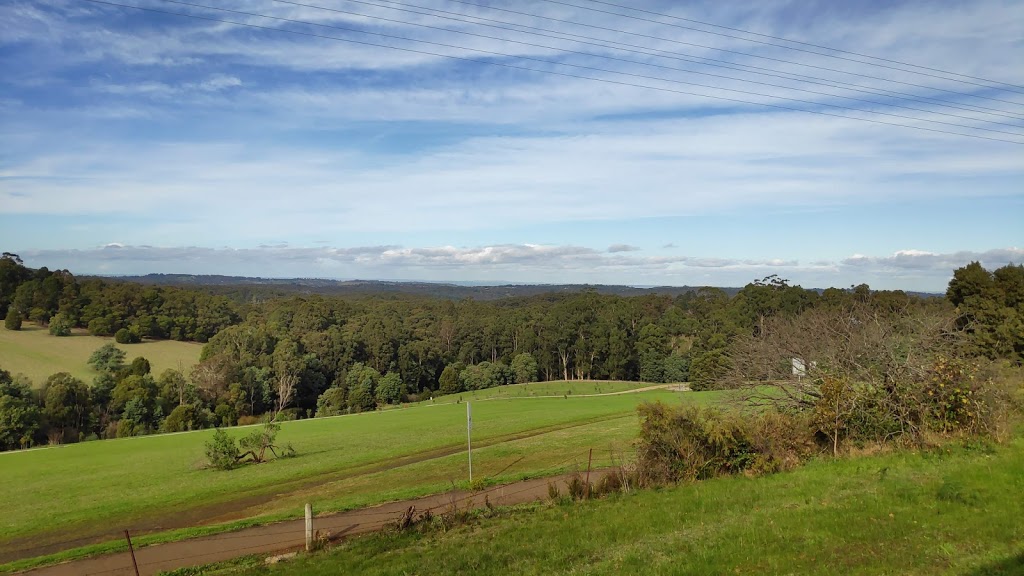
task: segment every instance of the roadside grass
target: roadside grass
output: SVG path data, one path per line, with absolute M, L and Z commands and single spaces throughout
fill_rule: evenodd
M 0 556 L 14 554 L 17 550 L 69 540 L 69 535 L 115 538 L 124 527 L 151 535 L 138 538 L 141 545 L 295 517 L 304 501 L 316 501 L 318 511 L 340 510 L 443 491 L 465 478 L 465 409 L 457 403 L 283 423 L 279 441 L 293 443 L 299 457 L 224 472 L 202 468 L 203 444 L 213 433 L 208 431 L 111 440 L 0 454 L 0 480 L 6 488 L 0 495 Z M 480 478 L 511 480 L 552 472 L 551 465 L 591 446 L 604 461 L 610 461 L 609 450 L 636 437 L 635 405 L 650 400 L 714 402 L 721 393 L 680 393 L 653 391 L 605 397 L 536 399 L 520 402 L 482 402 L 474 407 L 474 465 Z M 173 530 L 174 519 L 202 510 L 226 522 L 222 526 Z M 121 548 L 117 541 L 50 556 L 48 562 Z M 0 571 L 27 567 L 25 562 L 0 566 Z M 230 429 L 237 436 L 246 431 Z
M 1024 440 L 1019 436 L 1007 446 L 956 445 L 920 452 L 902 452 L 838 460 L 823 458 L 791 472 L 757 478 L 727 477 L 660 490 L 641 491 L 586 503 L 522 507 L 442 533 L 384 533 L 351 539 L 334 549 L 267 568 L 256 558 L 249 567 L 209 572 L 275 576 L 337 574 L 579 574 L 921 574 L 1022 574 L 1024 559 Z
M 49 376 L 58 372 L 67 372 L 90 384 L 97 374 L 88 364 L 88 359 L 93 352 L 104 344 L 114 342 L 113 338 L 92 336 L 83 330 L 76 329 L 71 337 L 52 337 L 45 328 L 27 325 L 20 331 L 0 329 L 0 367 L 15 375 L 20 373 L 29 377 L 35 387 L 41 387 Z M 141 355 L 150 361 L 154 378 L 167 368 L 182 369 L 187 373 L 198 361 L 202 348 L 202 344 L 174 341 L 146 341 L 136 344 L 116 344 L 127 354 L 126 363 Z

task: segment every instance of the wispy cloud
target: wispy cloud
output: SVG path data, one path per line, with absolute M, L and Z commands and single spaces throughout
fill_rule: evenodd
M 181 262 L 198 270 L 212 261 L 258 274 L 261 261 L 303 275 L 353 270 L 361 274 L 514 274 L 517 268 L 554 281 L 562 270 L 583 278 L 676 280 L 687 275 L 740 284 L 752 268 L 792 270 L 823 283 L 860 274 L 876 281 L 932 286 L 970 249 L 1021 244 L 1024 238 L 1010 227 L 989 226 L 983 243 L 964 231 L 923 231 L 918 246 L 937 246 L 939 254 L 895 253 L 908 246 L 862 215 L 862 237 L 824 234 L 808 239 L 799 226 L 776 227 L 770 209 L 809 214 L 806 219 L 844 225 L 852 208 L 926 207 L 949 199 L 957 210 L 982 197 L 1020 199 L 1024 168 L 1018 146 L 750 105 L 713 96 L 868 118 L 871 113 L 839 110 L 841 105 L 913 116 L 916 120 L 885 116 L 875 120 L 959 131 L 924 119 L 1024 133 L 1017 108 L 988 98 L 1015 99 L 984 87 L 762 45 L 539 1 L 474 6 L 427 0 L 422 5 L 454 12 L 452 20 L 364 5 L 329 3 L 362 16 L 262 0 L 217 2 L 213 6 L 391 35 L 390 40 L 354 32 L 142 0 L 137 5 L 268 26 L 265 30 L 122 9 L 73 0 L 16 0 L 0 5 L 0 91 L 0 242 L 19 248 L 78 247 L 82 262 L 133 273 Z M 789 1 L 697 4 L 649 0 L 639 7 L 1023 85 L 1024 4 L 1010 0 L 982 0 L 966 3 L 803 4 L 797 10 Z M 676 219 L 679 231 L 697 217 L 714 230 L 699 237 L 645 234 L 650 221 Z M 474 16 L 573 34 L 553 38 L 480 26 Z M 384 246 L 358 255 L 294 248 L 362 243 Z M 422 50 L 409 52 L 286 33 L 286 29 Z M 792 72 L 855 85 L 869 93 L 793 81 Z M 91 247 L 116 240 L 125 245 L 103 257 Z M 721 59 L 748 72 L 712 67 L 702 57 Z M 877 88 L 905 92 L 911 101 L 870 93 Z M 675 258 L 680 246 L 708 254 Z M 731 225 L 744 217 L 757 223 L 741 230 Z M 644 53 L 616 50 L 612 45 L 632 44 Z M 614 82 L 636 83 L 677 92 L 636 88 Z M 543 72 L 599 77 L 604 83 Z M 661 247 L 659 254 L 634 251 L 636 246 Z M 977 110 L 980 105 L 1010 116 L 996 117 Z M 196 243 L 195 249 L 146 248 Z M 231 250 L 210 248 L 262 245 L 268 248 Z M 776 86 L 725 79 L 737 75 Z M 484 58 L 484 64 L 443 57 Z M 860 249 L 876 257 L 846 257 Z M 773 76 L 749 74 L 752 65 Z M 878 103 L 836 98 L 838 93 Z M 935 100 L 969 109 L 943 108 Z M 588 67 L 570 68 L 536 59 Z

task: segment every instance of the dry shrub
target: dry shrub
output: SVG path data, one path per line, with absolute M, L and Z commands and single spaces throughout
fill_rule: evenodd
M 245 426 L 257 424 L 261 423 L 261 418 L 257 416 L 247 415 L 238 418 L 237 423 L 238 426 Z
M 634 482 L 640 485 L 654 485 L 670 482 L 691 481 L 738 473 L 761 474 L 792 468 L 814 452 L 815 448 L 808 424 L 797 417 L 778 412 L 768 412 L 760 414 L 745 414 L 689 405 L 671 407 L 659 402 L 642 405 L 638 410 L 642 419 L 637 464 Z
M 547 485 L 548 496 L 549 500 L 554 501 L 559 501 L 561 498 L 561 494 L 560 490 L 558 486 L 555 482 L 548 482 Z
M 625 481 L 625 472 L 621 467 L 613 469 L 604 475 L 596 485 L 593 490 L 592 495 L 598 496 L 617 493 L 625 491 L 626 482 Z
M 582 474 L 578 469 L 569 476 L 570 477 L 566 480 L 567 492 L 568 497 L 573 500 L 582 500 L 588 497 L 591 491 L 592 486 L 588 486 L 587 482 Z

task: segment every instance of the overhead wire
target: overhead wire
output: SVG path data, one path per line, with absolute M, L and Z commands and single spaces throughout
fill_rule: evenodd
M 1020 129 L 1024 129 L 1021 125 L 991 120 L 983 120 L 973 117 L 895 104 L 790 86 L 672 66 L 658 64 L 625 58 L 546 45 L 455 29 L 389 18 L 352 11 L 301 3 L 288 0 L 272 0 L 274 2 L 351 15 L 388 22 L 477 37 L 558 51 L 562 53 L 579 55 L 705 76 L 724 79 L 842 99 L 885 107 L 896 108 L 972 121 L 978 121 Z M 221 10 L 212 7 L 175 0 L 163 0 L 172 3 Z M 347 30 L 353 29 L 322 24 L 303 22 L 307 24 Z M 984 130 L 988 129 L 952 123 L 953 126 Z M 994 130 L 1001 133 L 1020 135 L 1024 134 Z M 919 120 L 931 122 L 931 120 L 914 118 Z M 265 16 L 269 18 L 277 18 L 272 16 Z M 670 82 L 674 80 L 662 79 Z
M 442 53 L 309 32 L 260 25 L 206 16 L 111 2 L 106 0 L 85 0 L 98 4 L 228 24 L 270 31 L 339 41 L 355 44 L 389 49 L 526 71 L 659 91 L 792 111 L 944 134 L 1022 145 L 1024 142 L 974 134 L 840 114 L 722 96 L 584 75 L 526 67 L 503 62 Z M 562 63 L 496 52 L 354 29 L 349 29 L 355 32 L 478 52 L 502 57 L 532 60 L 549 64 L 585 69 L 668 82 L 693 85 L 720 90 L 841 109 L 870 114 L 875 114 L 950 125 L 975 130 L 998 132 L 1002 131 L 972 127 L 887 113 L 819 103 L 752 92 L 647 76 L 574 64 Z M 315 26 L 331 26 L 262 15 L 254 16 Z M 215 10 L 240 13 L 253 16 L 253 14 L 219 8 L 209 8 Z M 1015 136 L 1019 134 L 1007 133 Z
M 626 9 L 681 21 L 695 23 L 716 28 L 729 30 L 757 36 L 838 52 L 908 66 L 920 68 L 927 70 L 998 84 L 1024 89 L 1024 86 L 950 71 L 862 53 L 822 45 L 753 31 L 744 29 L 731 27 L 700 20 L 673 15 L 614 3 L 603 0 L 581 0 L 583 1 Z
M 626 18 L 701 33 L 790 50 L 852 62 L 885 68 L 954 82 L 958 82 L 990 89 L 999 90 L 1020 94 L 1024 94 L 1021 90 L 1010 88 L 1002 88 L 988 84 L 982 84 L 968 80 L 964 80 L 913 70 L 836 55 L 766 41 L 747 38 L 724 33 L 705 30 L 693 27 L 663 22 L 656 20 L 589 7 L 582 6 L 561 0 L 539 0 L 544 2 Z M 944 74 L 954 74 L 944 71 L 938 70 Z M 994 83 L 1012 86 L 1001 82 Z M 906 66 L 917 66 L 912 64 Z M 988 82 L 994 81 L 984 80 Z
M 668 51 L 644 46 L 545 28 L 455 12 L 394 0 L 383 0 L 384 3 L 365 0 L 345 0 L 351 3 L 403 12 L 535 36 L 573 42 L 626 52 L 732 70 L 752 74 L 808 83 L 903 100 L 927 103 L 949 108 L 1014 119 L 1024 119 L 1024 115 L 1009 113 L 1003 110 L 972 104 L 959 103 L 954 104 L 949 101 L 898 91 L 806 75 L 701 56 Z M 381 17 L 288 0 L 270 0 L 275 2 L 314 9 L 361 15 L 368 18 L 385 19 Z
M 1020 106 L 1024 106 L 1024 103 L 952 90 L 882 77 L 800 62 L 701 44 L 603 26 L 530 13 L 491 5 L 486 5 L 466 0 L 448 0 L 450 2 L 540 19 L 589 28 L 636 36 L 670 43 L 707 49 L 761 59 L 855 76 L 954 94 Z

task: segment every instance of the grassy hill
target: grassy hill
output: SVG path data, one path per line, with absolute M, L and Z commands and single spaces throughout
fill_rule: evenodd
M 671 574 L 966 575 L 1024 575 L 1024 439 L 1018 438 L 1008 445 L 947 448 L 840 460 L 821 459 L 793 472 L 758 478 L 722 478 L 664 490 L 643 491 L 580 504 L 536 505 L 472 523 L 448 532 L 383 534 L 354 539 L 331 551 L 268 568 L 259 558 L 249 567 L 235 567 L 210 573 L 280 576 L 348 573 L 367 574 Z
M 107 343 L 113 342 L 113 338 L 92 336 L 81 330 L 76 330 L 71 337 L 52 337 L 45 328 L 27 325 L 20 331 L 0 330 L 0 367 L 14 374 L 26 374 L 36 386 L 41 386 L 50 375 L 59 372 L 67 372 L 87 382 L 91 382 L 96 375 L 87 362 L 90 355 L 98 348 Z M 202 344 L 174 341 L 147 341 L 137 344 L 118 345 L 127 355 L 128 362 L 141 355 L 151 362 L 153 375 L 158 375 L 166 368 L 182 369 L 186 372 L 198 362 L 202 348 Z
M 234 520 L 257 517 L 267 521 L 295 515 L 306 501 L 314 501 L 320 511 L 347 509 L 391 500 L 444 491 L 466 479 L 465 407 L 451 402 L 369 413 L 283 423 L 279 441 L 293 443 L 298 457 L 224 472 L 202 468 L 204 446 L 213 430 L 93 442 L 0 454 L 0 509 L 6 511 L 0 523 L 0 558 L 10 558 L 13 551 L 64 541 L 70 532 L 78 536 L 117 539 L 119 530 L 131 526 L 135 532 L 160 532 L 215 520 Z M 649 400 L 712 402 L 721 394 L 659 391 L 596 397 L 536 398 L 474 404 L 474 477 L 499 481 L 549 474 L 572 464 L 571 457 L 594 447 L 596 465 L 610 462 L 613 451 L 620 451 L 637 435 L 636 405 Z M 594 383 L 560 383 L 588 392 Z M 244 429 L 230 429 L 235 436 L 248 432 Z

